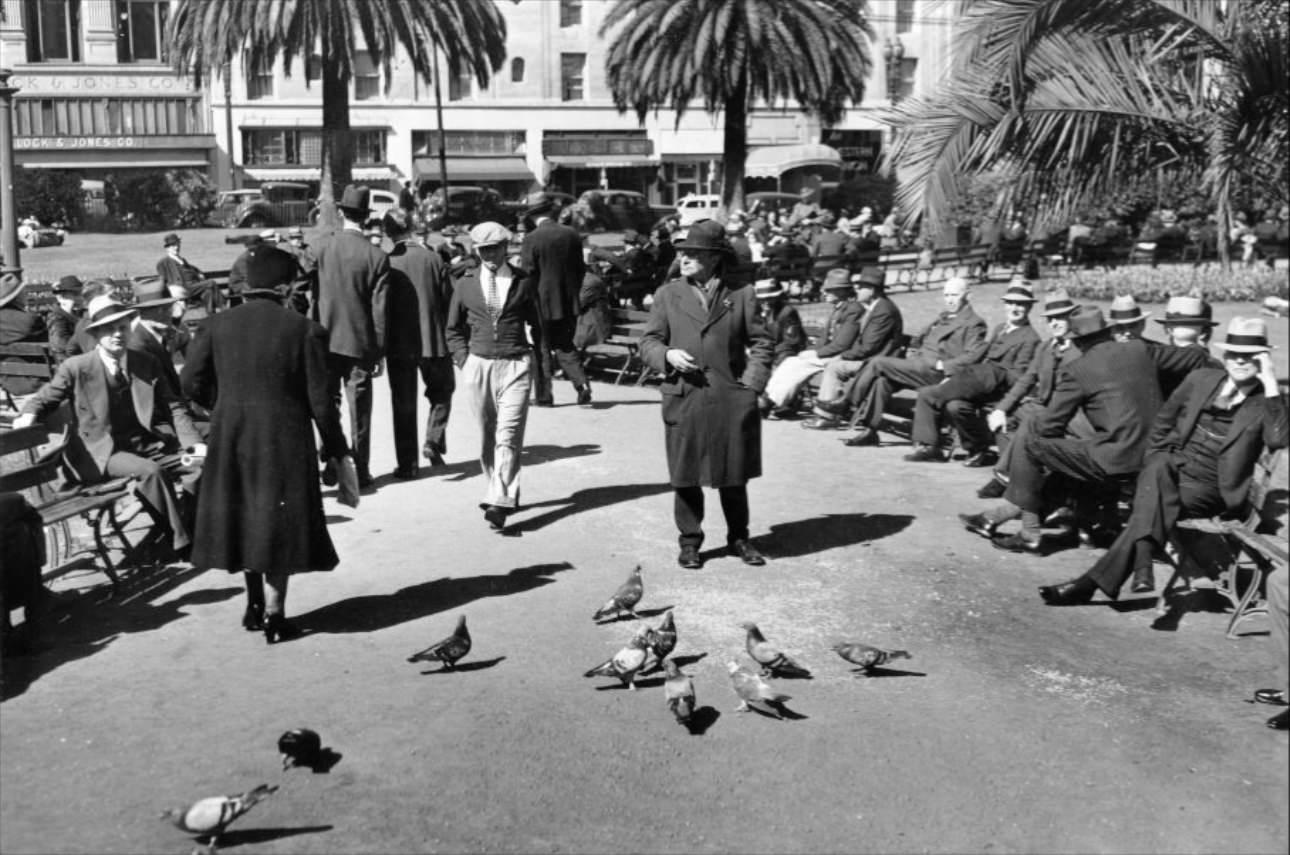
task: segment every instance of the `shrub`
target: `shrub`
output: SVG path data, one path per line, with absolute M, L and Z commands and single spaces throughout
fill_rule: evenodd
M 193 170 L 180 170 L 166 174 L 176 194 L 179 212 L 174 226 L 180 228 L 194 228 L 203 226 L 214 209 L 218 198 L 218 191 L 204 174 Z
M 148 231 L 202 226 L 214 207 L 217 194 L 203 175 L 190 169 L 164 172 L 134 172 L 117 174 L 114 179 L 117 192 L 115 210 L 128 229 Z
M 23 167 L 15 170 L 14 191 L 16 213 L 19 218 L 33 216 L 46 226 L 59 222 L 74 227 L 78 226 L 83 217 L 81 182 L 79 174 L 48 169 L 31 169 Z
M 1225 271 L 1214 265 L 1197 268 L 1189 266 L 1177 265 L 1154 268 L 1132 265 L 1108 271 L 1071 271 L 1053 281 L 1052 287 L 1065 288 L 1075 298 L 1105 301 L 1121 294 L 1130 294 L 1142 303 L 1163 303 L 1173 296 L 1195 293 L 1212 302 L 1240 302 L 1261 300 L 1267 296 L 1290 297 L 1290 280 L 1284 270 L 1275 270 L 1262 266 Z

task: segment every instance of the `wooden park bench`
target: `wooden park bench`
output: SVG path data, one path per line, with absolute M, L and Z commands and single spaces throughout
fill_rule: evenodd
M 595 353 L 602 353 L 606 350 L 615 355 L 621 354 L 622 358 L 615 371 L 615 385 L 619 384 L 628 373 L 636 373 L 635 385 L 641 386 L 653 371 L 640 357 L 640 343 L 642 334 L 650 317 L 649 312 L 629 308 L 615 307 L 611 309 L 611 328 L 609 334 L 603 342 L 587 347 L 588 351 Z
M 39 386 L 51 379 L 58 363 L 52 349 L 48 343 L 32 342 L 21 342 L 0 346 L 0 408 L 17 411 L 16 398 L 28 394 L 19 384 Z

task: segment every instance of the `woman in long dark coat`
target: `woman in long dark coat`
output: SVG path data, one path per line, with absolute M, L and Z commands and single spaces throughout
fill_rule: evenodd
M 703 221 L 692 225 L 686 240 L 677 246 L 681 276 L 663 285 L 656 291 L 641 345 L 641 358 L 662 375 L 662 411 L 670 478 L 674 491 L 674 517 L 680 533 L 679 565 L 693 569 L 703 565 L 698 551 L 703 540 L 704 486 L 717 487 L 726 521 L 728 551 L 754 567 L 766 560 L 750 542 L 746 481 L 761 475 L 759 393 L 763 390 L 741 382 L 749 363 L 761 369 L 749 372 L 750 382 L 763 387 L 772 361 L 772 342 L 759 317 L 752 287 L 731 278 L 736 259 L 719 222 Z
M 244 304 L 215 315 L 202 326 L 190 348 L 180 381 L 187 396 L 213 411 L 198 503 L 191 561 L 196 566 L 246 573 L 248 604 L 243 623 L 248 630 L 264 630 L 268 643 L 299 637 L 300 631 L 286 620 L 283 611 L 289 574 L 331 570 L 338 562 L 323 513 L 313 426 L 317 425 L 328 460 L 343 458 L 350 454 L 328 386 L 326 334 L 320 325 L 280 305 L 280 286 L 289 286 L 296 273 L 292 256 L 271 247 L 256 254 L 249 262 Z

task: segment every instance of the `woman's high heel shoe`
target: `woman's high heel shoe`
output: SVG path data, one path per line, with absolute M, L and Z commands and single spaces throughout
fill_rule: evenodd
M 263 631 L 264 623 L 263 606 L 248 604 L 244 613 L 242 624 L 245 630 L 253 632 Z
M 264 626 L 263 628 L 267 644 L 273 644 L 280 641 L 289 641 L 299 638 L 303 633 L 299 628 L 287 621 L 281 613 L 270 613 L 265 615 Z

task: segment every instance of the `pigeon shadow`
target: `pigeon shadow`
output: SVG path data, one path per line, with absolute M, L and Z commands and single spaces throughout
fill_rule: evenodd
M 635 613 L 642 618 L 649 618 L 659 616 L 675 608 L 673 605 L 652 608 L 650 609 L 637 609 Z
M 339 514 L 327 514 L 325 517 L 325 522 L 327 525 L 331 525 L 343 523 L 351 521 L 352 517 Z
M 629 612 L 622 611 L 610 617 L 600 619 L 595 621 L 596 625 L 608 625 L 627 621 L 650 618 L 658 616 L 674 608 L 674 606 L 667 606 L 650 609 L 636 609 L 634 615 Z
M 566 498 L 546 501 L 527 506 L 528 509 L 549 507 L 553 509 L 516 523 L 511 528 L 526 532 L 535 531 L 576 514 L 671 491 L 672 487 L 665 483 L 651 484 L 634 484 L 602 486 L 578 490 Z
M 913 515 L 895 514 L 844 513 L 818 516 L 786 523 L 772 525 L 768 534 L 754 538 L 752 543 L 772 558 L 798 557 L 828 550 L 876 540 L 894 535 L 908 527 L 912 523 Z
M 657 687 L 662 685 L 665 681 L 665 677 L 653 677 L 646 679 L 639 679 L 635 680 L 635 685 L 637 689 L 644 689 Z M 614 691 L 629 690 L 627 684 L 620 683 L 603 685 L 595 687 L 597 691 Z
M 318 757 L 315 762 L 306 766 L 315 774 L 328 774 L 340 761 L 344 755 L 329 748 L 324 748 L 319 751 Z
M 226 831 L 219 836 L 219 848 L 224 849 L 241 845 L 262 843 L 303 834 L 318 833 L 333 830 L 333 825 L 267 828 L 242 828 Z
M 681 656 L 672 656 L 671 659 L 679 668 L 682 668 L 700 661 L 707 657 L 708 652 L 703 652 L 696 654 L 689 654 Z
M 513 595 L 551 584 L 555 574 L 573 569 L 573 565 L 567 562 L 532 565 L 518 568 L 504 574 L 472 576 L 460 578 L 446 577 L 408 586 L 388 594 L 361 595 L 329 604 L 295 617 L 294 622 L 311 633 L 366 633 L 385 629 L 442 612 L 453 610 L 480 599 Z
M 781 703 L 775 705 L 777 709 L 780 713 L 783 719 L 791 721 L 796 721 L 807 720 L 809 717 L 789 708 L 783 704 Z
M 593 410 L 604 410 L 619 407 L 645 405 L 658 406 L 658 401 L 644 400 L 626 400 L 622 401 L 593 401 L 589 408 Z
M 685 726 L 691 735 L 704 735 L 720 717 L 721 713 L 712 706 L 703 706 L 694 710 L 689 721 Z
M 436 675 L 445 674 L 450 675 L 454 673 L 469 672 L 488 669 L 498 664 L 507 658 L 506 656 L 499 656 L 491 659 L 479 660 L 457 664 L 452 668 L 441 667 L 437 669 L 422 671 L 422 675 Z
M 799 673 L 777 671 L 768 675 L 769 679 L 782 680 L 813 680 L 814 676 L 809 673 Z
M 864 669 L 853 669 L 853 674 L 858 677 L 867 678 L 898 677 L 926 677 L 927 673 L 901 669 L 875 667 L 866 672 Z

